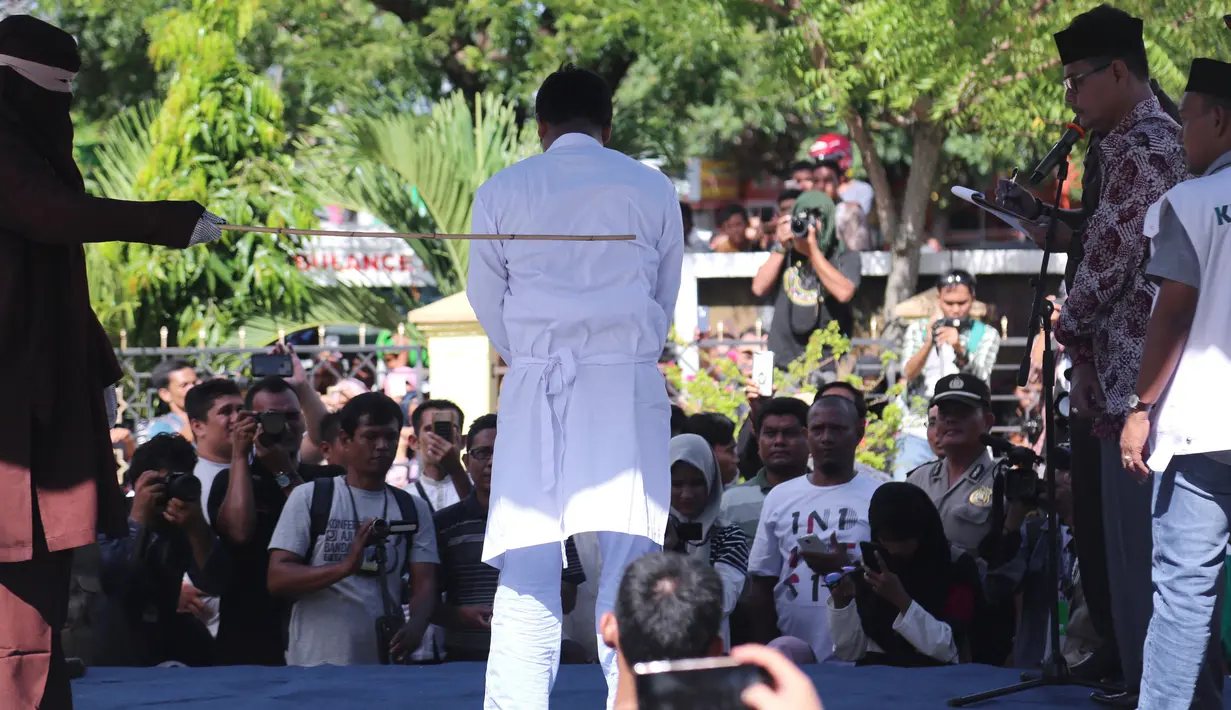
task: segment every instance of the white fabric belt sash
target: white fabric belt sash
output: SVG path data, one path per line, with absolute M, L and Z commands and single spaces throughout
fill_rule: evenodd
M 542 492 L 549 492 L 559 479 L 564 454 L 563 423 L 568 401 L 577 373 L 577 366 L 603 366 L 637 364 L 657 364 L 657 359 L 645 359 L 622 355 L 605 355 L 578 360 L 570 348 L 562 348 L 546 358 L 517 357 L 510 369 L 537 368 L 542 371 L 539 377 L 540 403 L 540 464 Z M 555 447 L 556 431 L 560 432 L 561 446 Z
M 0 55 L 0 66 L 8 66 L 21 76 L 44 89 L 58 93 L 72 93 L 72 82 L 76 75 L 75 73 L 61 68 L 47 65 L 7 55 Z

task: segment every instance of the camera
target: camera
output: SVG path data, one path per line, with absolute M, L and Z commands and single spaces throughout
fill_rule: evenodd
M 166 499 L 178 499 L 187 503 L 197 502 L 201 499 L 202 489 L 201 481 L 191 472 L 171 472 L 164 479 Z
M 816 213 L 812 211 L 807 211 L 791 215 L 790 228 L 794 237 L 798 239 L 806 239 L 809 227 L 814 227 L 819 234 L 821 230 Z
M 412 535 L 418 530 L 418 526 L 417 522 L 398 521 L 389 521 L 378 518 L 373 521 L 371 532 L 370 534 L 373 541 L 384 542 L 392 535 Z
M 285 437 L 287 433 L 288 418 L 286 412 L 266 411 L 257 414 L 257 419 L 263 432 L 258 437 L 262 446 L 269 447 L 275 445 Z
M 933 325 L 933 331 L 942 328 L 953 328 L 960 331 L 971 327 L 972 323 L 971 319 L 967 318 L 940 318 Z
M 1011 465 L 1004 472 L 1004 488 L 1005 498 L 1011 502 L 1022 502 L 1030 504 L 1037 503 L 1043 491 L 1043 482 L 1037 475 L 1031 466 Z
M 676 552 L 684 552 L 688 542 L 700 542 L 704 537 L 702 524 L 698 522 L 682 522 L 674 515 L 669 515 L 667 529 L 665 537 L 665 547 Z

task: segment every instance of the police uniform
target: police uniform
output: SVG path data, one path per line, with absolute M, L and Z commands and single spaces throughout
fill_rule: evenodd
M 995 463 L 984 447 L 980 455 L 951 486 L 944 461 L 932 462 L 915 469 L 907 476 L 907 482 L 922 488 L 936 506 L 941 516 L 946 536 L 953 547 L 968 553 L 977 560 L 984 579 L 984 599 L 972 621 L 969 642 L 971 662 L 1002 665 L 1012 649 L 1016 613 L 1011 595 L 993 593 L 998 589 L 1017 589 L 1025 566 L 1008 564 L 993 568 L 979 556 L 980 546 L 998 523 L 993 513 L 993 487 Z M 943 401 L 963 400 L 973 405 L 990 406 L 990 391 L 985 381 L 968 374 L 955 374 L 940 378 L 928 408 Z
M 951 486 L 943 460 L 928 463 L 913 470 L 907 477 L 908 482 L 926 491 L 940 512 L 949 543 L 975 555 L 982 540 L 992 531 L 993 473 L 995 463 L 985 449 L 983 453 Z M 947 399 L 961 399 L 986 405 L 990 403 L 990 392 L 985 382 L 973 376 L 959 374 L 945 377 L 938 381 L 929 407 Z

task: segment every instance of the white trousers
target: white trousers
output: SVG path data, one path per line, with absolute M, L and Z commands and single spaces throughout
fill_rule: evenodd
M 560 659 L 563 614 L 561 596 L 562 551 L 559 543 L 509 550 L 505 554 L 493 610 L 491 647 L 486 674 L 485 710 L 547 710 Z M 602 616 L 613 609 L 621 580 L 628 565 L 637 558 L 661 550 L 660 546 L 644 537 L 612 532 L 598 532 L 602 563 L 595 612 L 595 632 L 597 636 Z M 615 650 L 608 648 L 600 637 L 598 641 L 599 657 L 608 686 L 608 709 L 613 706 L 618 679 L 618 667 Z

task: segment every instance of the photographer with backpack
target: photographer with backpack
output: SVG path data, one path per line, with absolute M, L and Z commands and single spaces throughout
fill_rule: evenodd
M 291 491 L 271 540 L 268 584 L 270 595 L 294 600 L 287 651 L 287 665 L 347 665 L 397 662 L 419 645 L 438 598 L 435 568 L 439 561 L 432 517 L 425 502 L 384 482 L 394 458 L 403 421 L 400 406 L 381 393 L 365 393 L 350 400 L 340 412 L 339 459 L 348 468 L 345 476 L 317 479 Z M 401 612 L 405 574 L 409 573 L 409 621 Z

